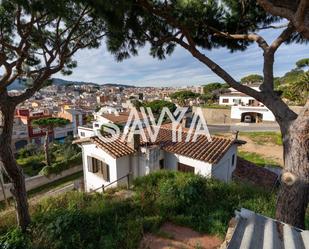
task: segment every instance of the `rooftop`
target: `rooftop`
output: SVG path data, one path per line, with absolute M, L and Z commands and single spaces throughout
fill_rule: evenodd
M 217 163 L 234 143 L 233 140 L 213 136 L 210 142 L 205 135 L 199 135 L 196 141 L 192 141 L 192 136 L 188 143 L 185 141 L 188 133 L 185 131 L 182 132 L 180 142 L 172 142 L 172 130 L 169 128 L 161 127 L 158 134 L 157 138 L 153 143 L 150 139 L 148 132 L 146 130 L 146 142 L 141 135 L 140 142 L 141 146 L 148 146 L 157 145 L 161 147 L 164 151 L 181 155 L 194 159 L 214 164 Z M 99 136 L 101 137 L 93 137 L 86 139 L 80 139 L 75 141 L 75 143 L 93 143 L 97 145 L 97 146 L 111 155 L 115 158 L 117 158 L 131 154 L 132 154 L 136 151 L 125 141 L 121 141 L 121 137 L 112 142 L 110 142 L 108 137 Z

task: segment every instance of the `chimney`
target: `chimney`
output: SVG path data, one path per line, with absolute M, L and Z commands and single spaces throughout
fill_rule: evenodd
M 135 150 L 139 150 L 138 149 L 140 145 L 140 134 L 135 134 L 137 133 L 130 132 L 128 135 L 128 145 Z
M 187 117 L 185 117 L 187 116 L 183 117 L 182 122 L 182 128 L 187 128 Z

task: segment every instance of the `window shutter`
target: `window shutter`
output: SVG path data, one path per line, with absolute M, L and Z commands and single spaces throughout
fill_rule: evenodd
M 90 169 L 88 166 L 88 168 L 89 172 L 96 173 L 98 172 L 98 160 L 96 158 L 92 158 L 91 165 Z

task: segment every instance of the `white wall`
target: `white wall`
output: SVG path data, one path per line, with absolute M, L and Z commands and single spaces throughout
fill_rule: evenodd
M 242 113 L 250 112 L 254 112 L 259 113 L 263 115 L 263 121 L 275 121 L 275 117 L 271 111 L 267 108 L 265 107 L 261 107 L 243 106 L 232 106 L 231 111 L 231 119 L 239 119 L 240 121 Z
M 94 129 L 93 131 L 91 128 L 87 128 L 80 126 L 78 128 L 78 135 L 80 138 L 91 137 L 95 135 Z
M 101 149 L 97 148 L 97 146 L 93 144 L 84 144 L 82 145 L 83 155 L 83 165 L 85 184 L 85 191 L 88 192 L 92 189 L 96 189 L 102 187 L 103 184 L 106 185 L 116 180 L 117 176 L 116 159 L 112 157 Z M 103 178 L 99 173 L 92 173 L 88 171 L 88 164 L 90 164 L 92 160 L 88 157 L 93 157 L 104 162 L 109 165 L 110 182 L 106 182 Z M 117 186 L 117 184 L 113 184 L 113 185 L 109 187 L 113 187 Z
M 200 174 L 204 176 L 211 176 L 212 166 L 212 165 L 206 162 L 194 159 L 180 155 L 167 152 L 165 152 L 165 167 L 166 169 L 177 170 L 178 161 L 180 163 L 182 163 L 195 168 L 194 174 Z
M 229 182 L 232 178 L 232 174 L 236 167 L 237 161 L 237 146 L 235 145 L 233 145 L 225 154 L 220 160 L 217 164 L 213 165 L 211 175 L 215 178 L 222 181 Z M 234 164 L 232 164 L 232 158 L 234 154 Z
M 117 158 L 116 162 L 117 164 L 117 179 L 121 178 L 122 177 L 127 175 L 131 171 L 130 168 L 130 160 L 131 160 L 130 156 L 124 156 L 126 157 Z M 126 185 L 127 183 L 127 178 L 125 178 L 121 180 L 117 183 L 117 186 L 122 185 Z
M 255 99 L 249 96 L 230 96 L 228 95 L 226 96 L 223 95 L 219 97 L 219 104 L 222 105 L 227 105 L 232 106 L 239 103 L 239 101 L 243 103 L 244 105 L 248 105 L 249 104 L 249 100 L 253 100 Z M 228 99 L 229 101 L 228 103 L 224 103 L 223 100 L 224 99 Z

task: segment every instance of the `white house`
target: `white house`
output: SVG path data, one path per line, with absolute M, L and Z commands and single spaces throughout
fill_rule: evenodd
M 162 125 L 160 129 L 159 134 L 155 142 L 150 142 L 149 135 L 146 142 L 136 133 L 128 142 L 124 142 L 120 139 L 110 142 L 107 137 L 99 136 L 84 138 L 74 141 L 82 147 L 85 187 L 85 191 L 100 190 L 102 186 L 114 187 L 120 184 L 126 184 L 126 178 L 116 181 L 130 173 L 133 178 L 146 175 L 155 170 L 165 169 L 176 170 L 198 174 L 209 177 L 213 177 L 226 182 L 230 181 L 236 165 L 238 141 L 217 137 L 212 137 L 212 141 L 208 141 L 206 135 L 200 135 L 196 141 L 185 142 L 187 132 L 183 131 L 181 142 L 172 142 L 172 130 L 167 126 Z
M 102 126 L 102 125 L 113 124 L 117 125 L 120 129 L 127 130 L 128 128 L 126 125 L 130 115 L 130 112 L 123 109 L 111 109 L 107 108 L 109 109 L 102 109 L 98 112 L 94 113 L 94 121 L 92 122 L 92 126 L 79 126 L 78 129 L 78 136 L 82 138 L 85 137 L 89 137 L 94 136 L 99 133 Z M 145 126 L 144 122 L 142 118 L 142 114 L 138 113 L 141 122 L 143 126 Z
M 271 111 L 261 103 L 252 97 L 240 92 L 233 88 L 229 88 L 230 92 L 219 95 L 219 105 L 231 106 L 231 119 L 243 122 L 256 123 L 266 121 L 275 122 L 275 117 Z M 251 84 L 247 86 L 257 91 L 260 91 L 259 86 L 261 84 Z

